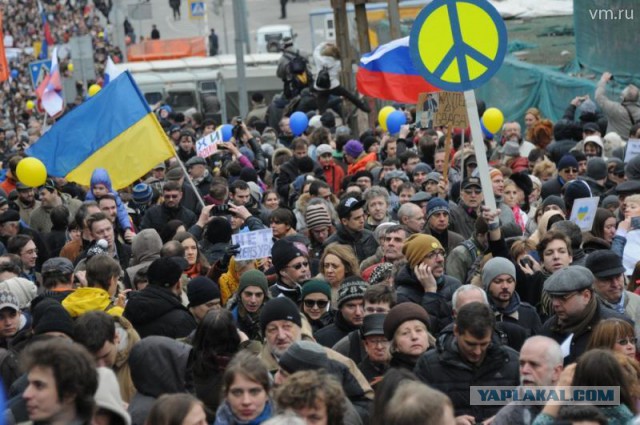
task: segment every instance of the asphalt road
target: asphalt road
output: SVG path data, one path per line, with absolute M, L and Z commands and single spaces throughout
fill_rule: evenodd
M 152 20 L 130 20 L 138 37 L 142 35 L 146 38 L 150 36 L 152 24 L 156 24 L 162 39 L 189 37 L 209 34 L 209 28 L 214 28 L 219 38 L 220 53 L 234 53 L 234 39 L 235 35 L 232 0 L 223 0 L 223 5 L 218 10 L 218 14 L 214 13 L 213 3 L 220 0 L 206 0 L 207 19 L 189 19 L 189 0 L 181 0 L 181 20 L 174 20 L 168 0 L 149 0 L 152 12 Z M 249 30 L 250 48 L 253 53 L 256 48 L 256 30 L 260 27 L 266 25 L 289 24 L 297 35 L 296 43 L 303 50 L 311 51 L 311 39 L 309 13 L 314 9 L 330 7 L 330 0 L 289 0 L 287 7 L 287 19 L 280 20 L 280 0 L 245 0 L 247 13 L 247 23 Z M 145 0 L 116 0 L 114 6 L 121 9 L 126 17 L 129 7 L 141 3 L 145 3 Z

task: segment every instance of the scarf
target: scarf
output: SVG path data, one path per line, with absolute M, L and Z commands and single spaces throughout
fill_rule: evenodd
M 272 417 L 272 408 L 271 401 L 268 400 L 263 410 L 259 416 L 252 420 L 248 421 L 242 421 L 238 419 L 232 411 L 227 401 L 224 402 L 220 407 L 217 412 L 215 421 L 216 425 L 259 425 Z
M 552 330 L 561 334 L 567 335 L 573 333 L 576 337 L 584 333 L 591 323 L 597 311 L 597 301 L 594 293 L 589 302 L 581 313 L 577 316 L 569 319 L 567 323 L 559 324 L 556 316 L 555 322 L 552 326 Z
M 512 209 L 516 224 L 520 227 L 523 232 L 524 232 L 525 228 L 525 224 L 523 219 L 521 210 L 519 206 L 515 205 Z
M 201 275 L 200 271 L 201 271 L 200 263 L 196 262 L 186 270 L 185 271 L 184 273 L 191 279 Z
M 448 251 L 448 229 L 443 232 L 439 232 L 435 229 L 429 228 L 431 235 L 437 239 L 445 250 Z
M 518 318 L 517 311 L 520 306 L 521 302 L 520 298 L 517 292 L 514 292 L 512 297 L 508 305 L 504 308 L 498 307 L 492 300 L 491 303 L 493 308 L 497 315 L 502 316 L 508 316 L 512 317 L 517 320 Z
M 623 290 L 620 300 L 616 303 L 611 303 L 599 297 L 600 301 L 607 307 L 621 314 L 625 314 L 625 306 L 627 302 L 626 295 L 626 294 Z

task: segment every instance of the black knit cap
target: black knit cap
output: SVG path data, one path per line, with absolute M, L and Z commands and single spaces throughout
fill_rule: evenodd
M 154 260 L 148 267 L 147 275 L 150 285 L 156 285 L 168 288 L 173 287 L 178 281 L 182 275 L 183 271 L 183 266 L 177 257 L 165 257 Z
M 51 298 L 45 298 L 37 304 L 33 310 L 33 328 L 35 336 L 49 332 L 60 332 L 65 334 L 72 338 L 74 337 L 74 325 L 73 320 L 70 315 L 59 302 Z
M 189 302 L 189 307 L 196 307 L 204 304 L 212 300 L 221 298 L 220 290 L 217 284 L 212 280 L 204 276 L 198 276 L 189 281 L 187 288 L 187 295 Z
M 294 243 L 288 240 L 280 239 L 273 244 L 271 253 L 272 255 L 272 262 L 274 267 L 277 272 L 285 268 L 290 261 L 298 257 L 306 257 L 306 254 Z
M 302 326 L 301 315 L 299 310 L 295 303 L 286 297 L 276 297 L 278 298 L 272 299 L 265 303 L 260 314 L 260 323 L 263 333 L 270 322 L 278 320 L 287 320 L 292 322 L 301 327 Z
M 329 359 L 323 346 L 311 341 L 297 341 L 290 345 L 290 346 L 280 358 L 278 362 L 279 366 L 286 372 L 290 374 L 300 371 L 311 370 L 316 370 L 327 369 L 329 364 Z

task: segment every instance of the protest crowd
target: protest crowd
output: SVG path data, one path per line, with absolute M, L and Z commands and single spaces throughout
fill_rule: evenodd
M 125 189 L 115 190 L 106 168 L 95 168 L 89 188 L 53 175 L 37 188 L 19 182 L 17 166 L 43 133 L 40 114 L 24 109 L 25 99 L 36 99 L 24 69 L 34 58 L 23 54 L 11 63 L 20 77 L 3 85 L 0 154 L 6 177 L 0 184 L 0 375 L 6 400 L 5 423 L 154 425 L 159 424 L 372 424 L 632 424 L 640 411 L 640 366 L 637 345 L 640 328 L 640 155 L 628 155 L 634 139 L 640 139 L 639 90 L 630 84 L 619 99 L 608 99 L 605 89 L 612 75 L 603 73 L 595 91 L 567 100 L 565 115 L 554 123 L 532 107 L 524 117 L 524 126 L 509 116 L 494 135 L 485 131 L 484 152 L 475 151 L 469 128 L 454 129 L 448 144 L 445 127 L 426 124 L 416 105 L 394 104 L 407 123 L 392 133 L 383 119 L 359 134 L 347 124 L 351 115 L 369 113 L 373 104 L 340 86 L 338 47 L 325 42 L 314 51 L 315 67 L 300 61 L 285 42 L 278 76 L 283 80 L 283 96 L 268 104 L 262 94 L 253 94 L 249 115 L 232 119 L 230 137 L 206 156 L 199 154 L 199 141 L 220 131 L 220 123 L 194 112 L 186 115 L 161 104 L 152 112 L 175 150 L 175 157 L 159 163 Z M 620 403 L 613 405 L 497 404 L 471 402 L 471 386 L 488 387 L 618 387 Z M 42 1 L 51 10 L 55 39 L 62 43 L 66 35 L 91 33 L 102 50 L 101 62 L 118 54 L 106 41 L 96 12 L 78 0 L 74 5 Z M 4 3 L 5 30 L 18 48 L 41 38 L 36 1 L 14 0 Z M 478 155 L 486 155 L 491 187 L 483 187 L 479 173 Z M 491 209 L 483 201 L 491 191 L 498 207 Z M 302 112 L 309 119 L 302 127 L 295 114 Z M 479 116 L 487 109 L 479 99 Z

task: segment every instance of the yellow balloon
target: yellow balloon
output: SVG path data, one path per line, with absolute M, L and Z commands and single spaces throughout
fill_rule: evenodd
M 38 187 L 44 184 L 47 178 L 47 173 L 45 165 L 38 159 L 33 157 L 28 157 L 21 160 L 17 165 L 16 172 L 18 180 L 29 187 Z
M 67 68 L 67 69 L 69 72 L 73 72 L 74 68 L 73 63 L 68 63 Z
M 498 109 L 494 107 L 487 109 L 483 115 L 482 119 L 485 127 L 488 131 L 494 134 L 501 130 L 502 126 L 504 122 L 504 118 L 503 113 Z
M 396 111 L 394 110 L 396 109 L 391 106 L 385 106 L 379 111 L 378 118 L 378 122 L 381 127 L 384 131 L 388 131 L 386 122 L 387 118 L 390 113 Z
M 26 109 L 29 110 L 33 110 L 35 106 L 35 103 L 31 100 L 27 100 L 26 105 Z
M 98 93 L 101 89 L 100 85 L 96 84 L 92 84 L 88 89 L 88 93 L 89 97 L 92 97 Z

